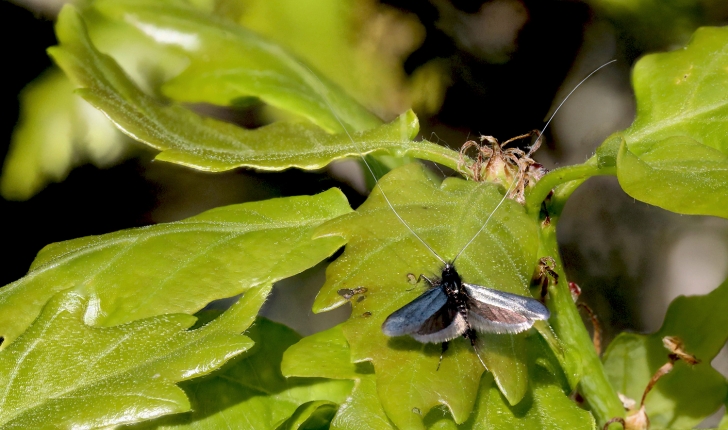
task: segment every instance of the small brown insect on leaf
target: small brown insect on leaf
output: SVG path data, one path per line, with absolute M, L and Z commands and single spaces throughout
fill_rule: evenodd
M 551 281 L 554 285 L 558 284 L 559 276 L 552 267 L 555 267 L 555 260 L 549 256 L 540 258 L 534 278 L 534 282 L 540 287 L 540 297 L 542 302 L 545 302 L 545 299 L 548 293 L 548 287 Z

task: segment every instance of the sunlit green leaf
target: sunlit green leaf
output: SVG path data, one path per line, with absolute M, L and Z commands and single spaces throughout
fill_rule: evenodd
M 360 376 L 352 395 L 340 407 L 331 425 L 331 430 L 397 430 L 388 418 L 380 403 L 376 385 L 376 377 L 372 374 Z
M 246 130 L 228 123 L 202 117 L 178 105 L 163 105 L 140 91 L 111 58 L 96 51 L 83 28 L 83 24 L 72 8 L 67 7 L 60 14 L 57 31 L 62 46 L 51 48 L 51 54 L 66 72 L 84 88 L 81 93 L 86 100 L 105 113 L 127 134 L 162 151 L 156 158 L 203 170 L 222 171 L 244 166 L 267 170 L 281 170 L 293 167 L 308 169 L 318 169 L 337 159 L 377 152 L 401 157 L 411 155 L 455 167 L 459 156 L 456 152 L 426 141 L 411 142 L 418 129 L 417 117 L 410 111 L 391 123 L 362 133 L 330 135 L 311 123 L 279 122 L 253 130 Z
M 590 414 L 577 406 L 564 392 L 556 378 L 540 365 L 546 364 L 551 365 L 555 358 L 551 356 L 542 339 L 536 336 L 529 338 L 529 351 L 533 359 L 539 361 L 539 366 L 529 366 L 532 382 L 524 399 L 513 407 L 501 394 L 491 374 L 487 373 L 483 376 L 474 410 L 465 423 L 457 425 L 448 412 L 440 407 L 433 408 L 428 414 L 415 407 L 410 412 L 422 417 L 425 427 L 430 430 L 463 429 L 593 429 L 595 424 Z M 283 363 L 284 374 L 314 377 L 354 378 L 359 381 L 350 397 L 340 408 L 332 423 L 333 429 L 394 429 L 380 405 L 377 390 L 378 380 L 375 375 L 363 373 L 366 368 L 350 363 L 349 350 L 342 328 L 338 327 L 305 338 L 285 352 Z
M 381 121 L 320 74 L 313 71 L 281 47 L 233 23 L 202 14 L 199 10 L 181 1 L 152 2 L 139 0 L 96 1 L 96 7 L 106 14 L 134 26 L 159 43 L 183 49 L 189 56 L 191 64 L 183 73 L 165 85 L 164 93 L 178 101 L 197 102 L 202 101 L 222 105 L 229 105 L 244 97 L 255 96 L 272 105 L 302 115 L 328 131 L 343 131 L 332 111 L 332 108 L 349 129 L 360 130 L 376 127 Z
M 600 16 L 605 17 L 611 21 L 623 35 L 624 43 L 631 54 L 638 54 L 645 51 L 653 51 L 660 50 L 684 43 L 689 39 L 691 33 L 700 26 L 719 24 L 726 11 L 724 3 L 720 0 L 586 0 Z
M 97 11 L 93 6 L 94 2 L 74 2 L 76 6 L 83 16 L 84 22 L 88 29 L 89 36 L 96 48 L 105 53 L 111 55 L 127 74 L 135 84 L 148 94 L 161 94 L 160 86 L 165 82 L 178 75 L 188 66 L 189 60 L 185 54 L 179 49 L 170 49 L 151 40 L 142 32 L 122 22 L 110 19 Z
M 632 125 L 621 134 L 624 140 L 616 158 L 618 178 L 621 186 L 632 197 L 679 213 L 712 215 L 728 217 L 728 141 L 728 94 L 725 90 L 728 86 L 728 28 L 702 28 L 696 31 L 690 44 L 684 49 L 668 53 L 648 55 L 637 62 L 633 75 L 633 83 L 637 100 L 637 117 Z M 605 143 L 609 149 L 601 151 L 602 164 L 613 158 L 615 150 L 620 144 L 619 136 L 614 136 Z
M 473 412 L 465 423 L 456 426 L 449 414 L 433 409 L 424 420 L 428 429 L 498 430 L 521 429 L 594 429 L 596 424 L 591 414 L 580 407 L 568 396 L 570 389 L 564 378 L 556 358 L 550 350 L 545 339 L 533 335 L 526 340 L 530 360 L 536 362 L 537 366 L 531 365 L 528 370 L 529 380 L 528 391 L 520 403 L 513 405 L 502 395 L 491 373 L 485 373 L 482 377 L 476 404 Z
M 529 389 L 522 401 L 515 405 L 511 405 L 498 388 L 492 374 L 486 372 L 482 377 L 477 399 L 473 412 L 465 423 L 456 425 L 449 413 L 438 408 L 432 409 L 425 419 L 425 424 L 429 430 L 495 430 L 526 429 L 595 429 L 596 423 L 590 413 L 581 408 L 567 395 L 569 389 L 564 390 L 564 381 L 559 382 L 561 371 L 542 338 L 532 337 L 528 339 L 529 357 L 540 365 L 529 367 Z
M 246 334 L 255 341 L 255 345 L 246 356 L 235 360 L 220 371 L 208 377 L 181 384 L 190 399 L 192 412 L 166 417 L 140 425 L 133 428 L 176 429 L 198 429 L 229 428 L 254 430 L 267 429 L 304 429 L 305 419 L 296 425 L 296 418 L 309 418 L 316 410 L 307 413 L 297 409 L 308 402 L 314 402 L 320 406 L 340 404 L 352 390 L 352 381 L 303 378 L 286 378 L 280 373 L 281 358 L 285 350 L 300 339 L 299 335 L 283 325 L 259 318 Z
M 409 93 L 415 90 L 413 83 L 404 73 L 404 61 L 424 36 L 420 23 L 414 16 L 383 3 L 375 3 L 365 0 L 245 0 L 239 16 L 236 20 L 244 26 L 291 50 L 343 88 L 350 94 L 380 115 L 387 117 L 393 112 L 398 113 L 413 105 Z M 413 82 L 422 68 L 418 68 L 412 75 Z M 440 106 L 435 99 L 435 111 Z
M 283 357 L 281 366 L 283 374 L 287 376 L 306 377 L 324 377 L 334 379 L 356 379 L 360 376 L 356 364 L 351 362 L 350 349 L 347 341 L 343 334 L 341 324 L 330 329 L 305 337 L 287 350 Z
M 620 183 L 627 193 L 640 199 L 677 212 L 689 214 L 708 214 L 728 218 L 728 180 L 728 154 L 700 143 L 687 137 L 673 137 L 660 142 L 654 149 L 638 157 L 624 144 L 620 147 L 618 173 Z
M 467 418 L 473 406 L 483 368 L 469 343 L 463 339 L 454 340 L 437 371 L 440 345 L 423 345 L 408 337 L 388 338 L 381 332 L 381 324 L 388 315 L 420 295 L 426 287 L 421 284 L 413 287 L 408 281 L 408 274 L 438 277 L 443 265 L 399 221 L 377 188 L 357 212 L 323 225 L 318 234 L 342 236 L 347 239 L 346 251 L 327 270 L 327 280 L 314 305 L 314 311 L 322 311 L 342 305 L 347 300 L 338 293 L 339 289 L 364 287 L 367 291 L 352 301 L 352 318 L 342 327 L 350 344 L 354 361 L 372 360 L 376 370 L 378 391 L 384 409 L 395 424 L 404 428 L 422 428 L 421 415 L 411 413 L 414 408 L 424 415 L 434 406 L 445 404 L 452 410 L 455 421 L 462 422 Z M 441 184 L 426 175 L 421 165 L 411 164 L 387 174 L 379 184 L 404 220 L 444 259 L 452 259 L 476 233 L 491 214 L 491 218 L 484 230 L 455 263 L 464 281 L 526 295 L 535 264 L 537 247 L 537 224 L 527 216 L 523 207 L 510 200 L 504 200 L 497 186 L 486 183 L 482 184 L 451 178 Z M 502 348 L 485 348 L 480 352 L 510 402 L 519 403 L 527 387 L 526 365 L 513 366 L 514 362 L 527 363 L 522 337 L 505 335 L 497 340 L 492 336 L 482 336 L 485 345 L 492 342 Z
M 577 406 L 563 391 L 555 382 L 553 376 L 539 366 L 533 366 L 530 377 L 530 393 L 517 405 L 513 406 L 509 404 L 499 391 L 491 374 L 483 374 L 480 391 L 474 413 L 466 423 L 458 428 L 464 429 L 481 430 L 540 429 L 581 429 L 586 430 L 596 428 L 596 424 L 591 414 Z
M 318 195 L 276 199 L 217 208 L 183 221 L 82 238 L 50 245 L 41 251 L 25 277 L 0 289 L 0 335 L 5 337 L 5 345 L 20 334 L 37 315 L 45 302 L 56 292 L 69 288 L 75 288 L 90 297 L 90 306 L 84 318 L 88 324 L 113 325 L 164 313 L 194 313 L 211 301 L 236 295 L 253 286 L 269 285 L 313 266 L 331 254 L 345 242 L 340 238 L 311 239 L 313 230 L 325 221 L 351 211 L 345 198 L 339 190 L 333 189 Z
M 673 301 L 668 309 L 663 325 L 658 332 L 648 335 L 625 333 L 619 335 L 610 345 L 604 357 L 604 366 L 614 388 L 619 392 L 639 402 L 648 382 L 657 369 L 668 361 L 668 351 L 663 347 L 662 338 L 666 336 L 676 336 L 684 341 L 686 351 L 696 356 L 702 362 L 692 367 L 681 361 L 676 364 L 672 372 L 661 378 L 646 399 L 646 410 L 652 424 L 657 427 L 674 428 L 692 428 L 717 410 L 723 403 L 728 392 L 725 378 L 711 366 L 711 362 L 728 339 L 728 332 L 718 328 L 728 326 L 728 280 L 710 293 L 703 296 L 679 297 Z
M 252 341 L 239 333 L 251 324 L 271 287 L 266 286 L 251 290 L 235 305 L 216 320 L 196 330 L 185 330 L 195 323 L 193 315 L 171 314 L 144 319 L 113 327 L 89 327 L 84 320 L 93 303 L 75 291 L 68 290 L 53 297 L 27 331 L 0 353 L 0 424 L 4 429 L 19 428 L 91 428 L 136 422 L 167 414 L 188 411 L 191 405 L 184 393 L 175 383 L 209 373 L 252 345 Z
M 376 379 L 368 363 L 355 364 L 351 362 L 350 348 L 342 330 L 342 325 L 304 338 L 286 351 L 282 364 L 283 375 L 313 378 L 325 377 L 326 378 L 355 380 L 356 384 L 350 395 L 339 408 L 331 424 L 331 429 L 342 430 L 395 430 L 382 407 L 377 394 Z
M 11 146 L 3 167 L 0 189 L 4 198 L 22 200 L 30 198 L 50 182 L 63 180 L 73 166 L 88 160 L 98 166 L 105 166 L 121 157 L 124 151 L 126 139 L 103 114 L 73 93 L 74 85 L 56 68 L 47 71 L 24 89 L 20 96 L 21 116 L 20 121 L 13 134 Z

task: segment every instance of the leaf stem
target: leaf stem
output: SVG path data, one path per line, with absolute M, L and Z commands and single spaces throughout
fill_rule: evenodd
M 564 200 L 586 179 L 593 176 L 604 175 L 616 175 L 616 167 L 598 167 L 596 156 L 594 156 L 582 164 L 574 165 L 558 168 L 550 172 L 540 179 L 526 197 L 526 208 L 529 213 L 536 214 L 539 212 L 541 203 L 547 198 L 551 190 L 562 184 L 580 180 L 582 181 L 574 183 L 575 187 L 568 192 Z
M 549 286 L 549 308 L 552 314 L 549 321 L 557 336 L 564 346 L 565 354 L 564 364 L 567 375 L 576 377 L 568 380 L 579 379 L 578 388 L 588 403 L 591 411 L 598 423 L 602 425 L 614 417 L 620 417 L 624 415 L 624 409 L 616 393 L 609 383 L 599 357 L 594 348 L 592 341 L 569 291 L 568 282 L 559 253 L 556 237 L 555 220 L 547 225 L 543 226 L 540 232 L 540 242 L 539 257 L 554 257 L 556 267 L 552 268 L 559 274 L 558 283 Z

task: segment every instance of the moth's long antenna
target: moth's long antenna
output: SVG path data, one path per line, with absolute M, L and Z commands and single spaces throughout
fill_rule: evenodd
M 403 219 L 395 209 L 384 191 L 380 185 L 373 170 L 363 154 L 358 144 L 354 139 L 329 102 L 328 98 L 325 93 L 325 86 L 318 76 L 312 70 L 305 66 L 319 83 L 324 90 L 321 94 L 322 94 L 324 101 L 335 118 L 352 142 L 375 182 L 386 202 L 392 211 L 402 224 L 440 261 L 444 264 L 448 263 L 435 252 L 433 248 L 411 228 L 409 224 Z
M 617 61 L 616 58 L 605 63 L 594 70 L 579 82 L 567 95 L 558 106 L 549 119 L 541 131 L 536 140 L 529 150 L 527 155 L 529 156 L 537 149 L 544 132 L 557 113 L 564 104 L 573 93 L 586 81 L 593 75 L 603 68 Z
M 540 144 L 540 140 L 542 137 L 544 132 L 559 110 L 573 93 L 587 80 L 593 75 L 603 68 L 617 61 L 616 58 L 598 67 L 579 82 L 567 95 L 558 106 L 545 125 L 539 134 L 536 140 L 527 154 L 527 156 L 530 156 L 532 152 L 536 150 Z M 508 190 L 506 192 L 495 208 L 490 214 L 479 230 L 458 253 L 453 260 L 451 264 L 454 264 L 455 261 L 469 246 L 479 235 L 485 228 L 487 224 L 494 214 L 506 199 L 513 187 L 518 181 L 518 175 L 516 175 Z
M 454 264 L 457 259 L 469 246 L 479 235 L 485 228 L 487 224 L 492 217 L 499 208 L 507 198 L 513 187 L 518 181 L 519 179 L 518 175 L 515 175 L 514 179 L 506 192 L 495 208 L 491 212 L 486 220 L 479 230 L 467 243 L 458 253 L 452 261 L 451 264 L 455 265 Z

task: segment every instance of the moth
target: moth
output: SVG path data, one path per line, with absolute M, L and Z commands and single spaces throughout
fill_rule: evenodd
M 382 330 L 389 337 L 408 335 L 423 343 L 442 343 L 442 354 L 448 349 L 448 342 L 460 336 L 469 340 L 475 348 L 476 332 L 486 333 L 511 334 L 519 333 L 528 329 L 538 320 L 548 320 L 550 311 L 538 300 L 477 285 L 464 283 L 452 262 L 443 267 L 441 278 L 433 280 L 420 275 L 431 287 L 417 298 L 391 314 L 383 323 Z
M 416 232 L 399 215 L 390 203 L 390 207 L 415 238 L 443 263 L 440 278 L 431 279 L 421 274 L 417 281 L 424 281 L 430 286 L 425 292 L 415 299 L 388 316 L 382 325 L 382 330 L 385 335 L 392 337 L 407 335 L 422 343 L 440 343 L 442 350 L 440 357 L 441 362 L 451 340 L 461 336 L 469 340 L 481 364 L 486 367 L 480 355 L 476 344 L 478 332 L 483 333 L 514 334 L 529 330 L 537 320 L 547 320 L 551 315 L 546 306 L 536 299 L 464 282 L 456 268 L 455 262 L 484 230 L 491 218 L 508 197 L 518 180 L 514 179 L 511 185 L 478 231 L 460 250 L 452 260 L 446 261 Z M 414 275 L 409 274 L 408 278 L 413 279 Z
M 533 298 L 505 292 L 483 286 L 463 282 L 455 267 L 455 261 L 484 229 L 490 219 L 510 193 L 517 181 L 515 180 L 480 229 L 458 253 L 452 261 L 446 262 L 421 238 L 417 235 L 397 213 L 394 207 L 390 206 L 400 220 L 424 246 L 430 250 L 444 265 L 440 278 L 432 280 L 421 274 L 419 279 L 423 279 L 428 283 L 430 288 L 417 298 L 388 316 L 382 325 L 383 334 L 391 337 L 407 335 L 422 343 L 442 343 L 441 359 L 448 346 L 448 342 L 460 336 L 466 337 L 476 349 L 477 333 L 515 334 L 530 329 L 537 320 L 546 320 L 551 316 L 548 308 L 539 301 Z M 529 151 L 528 156 L 537 148 L 543 132 L 566 100 L 576 89 L 595 73 L 616 60 L 611 60 L 593 71 L 574 87 L 553 113 Z M 520 136 L 506 142 L 503 146 L 513 140 L 524 136 Z
M 391 210 L 401 223 L 436 257 L 444 264 L 440 278 L 434 280 L 420 274 L 419 280 L 424 280 L 430 288 L 417 298 L 388 316 L 382 325 L 382 330 L 385 335 L 393 337 L 407 335 L 422 343 L 442 343 L 441 361 L 450 341 L 460 336 L 469 340 L 482 364 L 486 367 L 476 349 L 477 332 L 486 333 L 511 334 L 519 333 L 531 328 L 536 321 L 547 320 L 550 316 L 549 308 L 534 298 L 505 292 L 487 287 L 463 282 L 455 267 L 455 261 L 485 228 L 489 220 L 507 198 L 518 181 L 516 177 L 480 229 L 449 263 L 445 260 L 421 237 L 412 228 L 395 209 L 381 187 L 379 189 Z M 529 151 L 528 156 L 538 147 L 543 132 L 566 100 L 577 88 L 596 72 L 615 61 L 613 60 L 596 69 L 574 87 L 553 113 Z M 331 107 L 327 99 L 324 99 L 341 126 L 349 136 L 352 143 L 359 150 L 358 145 Z M 373 178 L 377 177 L 363 154 L 359 151 L 361 159 Z

